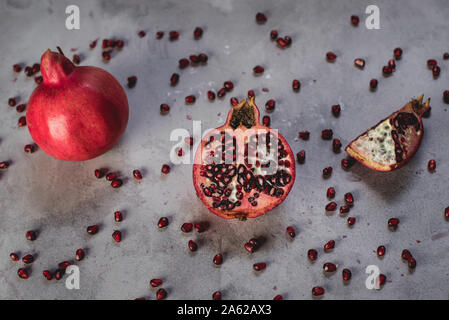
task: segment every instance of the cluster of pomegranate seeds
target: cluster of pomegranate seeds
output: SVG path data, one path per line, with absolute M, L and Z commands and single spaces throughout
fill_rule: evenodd
M 33 230 L 29 230 L 31 231 L 27 231 L 25 235 L 26 239 L 30 241 L 33 241 L 37 239 L 37 232 Z
M 74 54 L 72 58 L 73 63 L 78 65 L 79 63 L 80 65 L 81 60 L 80 56 L 78 54 Z
M 264 116 L 263 116 L 262 120 L 262 124 L 265 126 L 270 127 L 271 121 L 271 120 L 270 116 L 266 115 Z
M 261 243 L 259 239 L 255 238 L 251 238 L 247 243 L 245 243 L 244 247 L 248 252 L 253 253 L 259 249 L 261 245 Z
M 334 249 L 335 245 L 335 241 L 333 240 L 328 241 L 326 244 L 325 244 L 323 248 L 324 252 L 329 252 Z
M 437 61 L 434 59 L 430 59 L 427 61 L 427 65 L 429 69 L 431 69 L 433 76 L 435 79 L 439 77 L 441 69 L 438 65 Z
M 365 60 L 361 58 L 356 58 L 354 61 L 354 65 L 359 68 L 362 69 L 364 69 L 365 64 Z
M 272 112 L 274 111 L 276 105 L 276 101 L 274 99 L 270 99 L 266 102 L 265 107 L 266 111 L 271 113 Z
M 174 41 L 179 39 L 179 35 L 180 35 L 178 31 L 170 31 L 169 34 L 169 39 L 170 41 Z
M 215 300 L 222 300 L 222 293 L 219 291 L 217 291 L 212 294 L 212 299 Z
M 335 53 L 331 52 L 327 52 L 326 55 L 326 60 L 329 62 L 335 62 L 337 58 L 337 55 Z
M 344 268 L 342 271 L 342 277 L 343 281 L 347 282 L 351 280 L 352 276 L 352 272 L 348 268 Z
M 127 84 L 128 88 L 134 88 L 137 82 L 137 77 L 135 76 L 130 76 L 129 78 L 128 76 L 127 82 L 128 80 Z
M 77 249 L 75 254 L 75 258 L 77 261 L 81 261 L 83 260 L 85 256 L 85 252 L 84 249 L 80 248 L 78 249 Z
M 194 104 L 196 100 L 196 97 L 194 95 L 190 95 L 186 97 L 185 98 L 185 103 L 188 104 Z
M 322 174 L 323 178 L 327 179 L 328 178 L 332 175 L 333 169 L 332 167 L 327 167 L 323 169 Z
M 168 174 L 170 171 L 170 166 L 168 164 L 164 164 L 162 167 L 161 172 L 164 174 Z
M 326 195 L 328 199 L 333 199 L 335 196 L 336 192 L 334 187 L 329 187 L 327 190 Z
M 121 242 L 122 238 L 122 234 L 120 230 L 114 230 L 112 234 L 112 238 L 117 242 Z
M 24 151 L 27 153 L 34 153 L 36 149 L 36 148 L 34 144 L 28 144 L 24 146 Z
M 297 160 L 298 163 L 300 164 L 304 164 L 305 162 L 306 157 L 306 153 L 305 150 L 300 150 L 297 154 L 296 156 Z
M 264 24 L 267 20 L 267 18 L 265 14 L 260 12 L 256 14 L 255 18 L 257 23 L 260 24 Z
M 167 104 L 164 103 L 160 105 L 160 114 L 162 115 L 166 115 L 168 114 L 170 110 L 170 106 Z
M 262 262 L 257 263 L 253 264 L 253 269 L 258 272 L 261 271 L 265 270 L 266 268 L 266 263 Z
M 253 69 L 253 73 L 256 75 L 261 75 L 264 71 L 265 70 L 264 67 L 263 67 L 259 65 L 255 66 Z
M 356 15 L 352 15 L 350 19 L 352 25 L 356 27 L 358 26 L 360 20 L 358 16 Z
M 386 251 L 386 247 L 382 245 L 378 247 L 376 251 L 378 257 L 383 257 L 385 255 Z
M 388 228 L 392 231 L 396 231 L 398 227 L 400 220 L 397 218 L 390 218 L 388 221 Z
M 158 228 L 163 228 L 168 226 L 169 225 L 169 221 L 167 217 L 161 217 L 158 222 Z
M 88 234 L 93 235 L 97 233 L 98 233 L 99 229 L 99 225 L 90 225 L 92 226 L 88 226 L 86 230 Z
M 432 159 L 430 160 L 429 160 L 428 164 L 428 168 L 429 172 L 434 172 L 436 168 L 436 161 Z
M 223 262 L 223 255 L 220 253 L 219 253 L 215 255 L 213 259 L 213 263 L 216 265 L 221 265 Z
M 133 175 L 136 180 L 142 180 L 143 177 L 141 171 L 137 169 L 133 170 Z
M 292 226 L 288 226 L 286 229 L 286 233 L 288 234 L 291 239 L 292 237 L 292 239 L 296 237 L 296 233 L 294 227 Z

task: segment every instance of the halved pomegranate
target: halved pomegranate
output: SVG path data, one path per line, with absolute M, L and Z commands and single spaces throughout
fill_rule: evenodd
M 225 124 L 213 130 L 204 136 L 196 152 L 193 168 L 193 182 L 197 195 L 208 209 L 216 215 L 227 219 L 236 218 L 240 220 L 257 217 L 264 214 L 281 204 L 290 192 L 295 180 L 295 160 L 292 150 L 284 137 L 275 130 L 261 124 L 259 119 L 260 115 L 259 110 L 254 101 L 254 96 L 240 102 L 229 111 Z
M 428 110 L 430 99 L 429 97 L 423 105 L 423 94 L 416 99 L 413 99 L 403 107 L 386 118 L 351 142 L 345 149 L 348 154 L 366 167 L 379 171 L 390 171 L 404 166 L 413 156 L 417 151 L 421 143 L 424 130 L 422 120 L 422 115 Z

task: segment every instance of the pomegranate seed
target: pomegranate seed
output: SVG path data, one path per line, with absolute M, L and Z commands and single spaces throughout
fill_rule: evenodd
M 215 97 L 215 93 L 213 91 L 209 90 L 207 93 L 208 98 L 210 101 L 214 101 L 216 96 Z
M 43 77 L 41 76 L 36 76 L 34 79 L 35 83 L 38 85 L 40 85 L 43 81 Z
M 239 104 L 237 103 L 239 103 L 237 98 L 235 97 L 231 97 L 230 102 L 231 106 L 235 106 Z
M 157 300 L 162 300 L 166 298 L 167 297 L 167 293 L 165 289 L 161 288 L 157 290 L 156 296 Z
M 215 291 L 217 292 L 214 292 L 212 296 L 213 300 L 222 300 L 222 293 L 219 291 Z
M 29 77 L 33 75 L 33 70 L 30 66 L 26 66 L 24 71 L 27 76 Z
M 233 82 L 229 81 L 225 81 L 227 82 L 224 82 L 223 87 L 228 92 L 233 90 L 234 86 Z
M 305 161 L 306 155 L 305 150 L 302 150 L 298 152 L 296 156 L 297 158 L 298 163 L 303 164 Z
M 287 41 L 285 41 L 285 39 L 281 37 L 279 37 L 278 39 L 277 37 L 276 43 L 277 41 L 277 46 L 281 48 L 284 48 L 288 46 Z
M 19 118 L 18 122 L 18 126 L 21 127 L 26 126 L 26 118 L 27 117 L 23 116 Z
M 23 67 L 19 64 L 14 64 L 13 67 L 13 71 L 17 73 L 21 72 L 22 68 Z
M 436 65 L 437 67 L 437 61 L 434 59 L 430 59 L 427 61 L 427 65 L 429 69 L 433 69 Z
M 283 300 L 283 296 L 281 295 L 277 295 L 272 299 L 275 300 Z
M 198 248 L 198 246 L 196 242 L 192 240 L 189 240 L 188 245 L 189 250 L 192 252 L 196 252 Z
M 398 218 L 390 218 L 388 221 L 388 226 L 390 230 L 395 231 L 397 230 L 398 226 L 398 225 L 400 221 Z
M 290 46 L 292 42 L 292 40 L 290 36 L 286 36 L 285 35 L 284 40 L 287 46 Z
M 63 276 L 65 274 L 65 270 L 61 269 L 57 269 L 55 272 L 54 276 L 56 280 L 60 280 Z
M 278 31 L 276 30 L 271 30 L 270 34 L 270 38 L 273 40 L 276 40 L 278 37 Z
M 48 280 L 52 280 L 53 278 L 53 276 L 49 270 L 44 270 L 43 272 L 43 276 Z
M 292 82 L 292 87 L 293 91 L 298 92 L 300 90 L 301 84 L 299 80 L 295 79 Z
M 29 264 L 34 262 L 34 257 L 32 256 L 34 255 L 28 254 L 22 257 L 22 261 L 26 264 Z
M 261 271 L 265 269 L 266 269 L 266 263 L 260 262 L 261 263 L 256 263 L 253 265 L 253 269 L 256 271 Z
M 195 222 L 194 227 L 197 231 L 198 233 L 202 233 L 206 231 L 207 228 L 205 224 L 203 223 L 196 223 Z
M 198 40 L 202 37 L 203 33 L 203 29 L 200 27 L 196 27 L 194 30 L 193 35 L 195 40 Z
M 267 112 L 273 112 L 275 108 L 276 104 L 275 100 L 271 99 L 266 102 L 265 107 Z
M 158 228 L 163 228 L 168 226 L 169 225 L 169 221 L 167 217 L 161 217 L 158 222 Z
M 11 260 L 16 262 L 19 261 L 19 256 L 15 253 L 10 253 L 10 256 Z
M 321 136 L 323 140 L 331 140 L 333 136 L 333 132 L 332 129 L 324 129 L 326 130 L 322 130 L 322 132 Z
M 331 202 L 327 204 L 325 208 L 326 211 L 335 211 L 337 207 L 337 203 L 335 202 Z
M 341 111 L 341 107 L 338 103 L 337 105 L 333 105 L 331 108 L 331 110 L 332 114 L 336 117 L 339 117 Z
M 332 167 L 328 167 L 324 168 L 322 172 L 323 178 L 328 178 L 332 175 L 333 169 Z
M 78 64 L 80 63 L 80 56 L 76 54 L 74 54 L 72 59 L 73 63 Z
M 344 195 L 344 197 L 345 203 L 350 206 L 352 206 L 354 202 L 354 198 L 352 194 L 352 193 L 349 192 Z
M 94 172 L 97 179 L 99 179 L 105 176 L 103 175 L 105 174 L 103 170 L 99 169 L 96 169 Z
M 183 58 L 179 60 L 178 65 L 179 63 L 178 67 L 181 69 L 183 69 L 189 66 L 190 62 L 188 59 L 184 58 Z
M 114 214 L 114 219 L 116 222 L 120 222 L 123 221 L 123 216 L 121 212 L 119 211 L 115 211 Z
M 271 119 L 268 115 L 264 115 L 266 116 L 263 116 L 262 121 L 263 125 L 267 127 L 269 127 L 271 123 Z
M 354 26 L 358 26 L 359 22 L 360 21 L 358 16 L 354 15 L 352 15 L 351 18 L 351 24 Z
M 433 66 L 432 73 L 434 78 L 438 78 L 440 74 L 441 69 L 440 68 L 439 66 L 435 66 L 434 68 Z
M 111 57 L 110 52 L 111 51 L 104 51 L 103 53 L 102 51 L 102 56 L 104 60 L 109 61 Z
M 352 276 L 352 272 L 350 271 L 351 270 L 346 268 L 342 270 L 342 275 L 343 281 L 347 282 L 348 280 L 349 282 Z
M 159 31 L 157 32 L 156 33 L 156 39 L 162 39 L 164 35 L 164 32 L 163 31 Z
M 445 90 L 443 93 L 443 100 L 444 102 L 449 104 L 449 90 Z
M 146 33 L 144 30 L 140 30 L 138 33 L 138 36 L 141 38 L 145 37 Z
M 430 161 L 429 159 L 428 165 L 428 169 L 430 172 L 434 172 L 436 168 L 436 164 L 435 160 L 431 159 Z
M 346 158 L 341 160 L 341 165 L 344 170 L 348 170 L 354 165 L 355 161 L 353 158 Z
M 137 77 L 135 76 L 131 76 L 127 78 L 128 83 L 127 84 L 128 88 L 134 88 L 137 82 Z
M 348 213 L 350 210 L 350 206 L 348 205 L 344 205 L 340 207 L 340 215 L 344 215 Z
M 200 61 L 199 62 L 199 57 L 196 55 L 190 55 L 189 58 L 190 61 L 192 66 L 195 65 L 197 65 Z
M 250 98 L 255 97 L 255 93 L 254 90 L 249 90 L 247 94 L 248 98 Z
M 370 89 L 374 91 L 375 90 L 377 89 L 378 84 L 378 80 L 376 79 L 371 79 L 370 82 Z
M 259 13 L 256 14 L 256 22 L 259 24 L 264 24 L 267 20 L 267 16 L 266 18 L 265 14 L 259 12 Z
M 445 210 L 444 215 L 446 220 L 449 220 L 449 208 L 448 206 Z
M 416 267 L 416 262 L 415 258 L 411 257 L 408 260 L 408 267 L 411 269 L 415 269 Z
M 350 225 L 350 227 L 353 226 L 356 222 L 356 218 L 354 217 L 348 217 L 347 222 L 349 227 Z
M 161 172 L 165 174 L 168 174 L 170 171 L 170 166 L 166 164 L 165 163 L 162 167 Z
M 121 231 L 117 230 L 113 230 L 115 231 L 112 234 L 112 238 L 117 242 L 121 242 L 122 238 L 122 234 Z
M 58 264 L 59 269 L 64 270 L 69 266 L 72 264 L 68 261 L 64 261 Z
M 16 110 L 18 113 L 22 113 L 24 110 L 25 112 L 26 106 L 25 104 L 19 104 L 18 106 L 17 104 Z
M 264 72 L 264 68 L 262 66 L 258 65 L 254 67 L 253 70 L 254 74 L 259 75 L 263 73 Z
M 82 249 L 80 248 L 76 250 L 75 260 L 76 259 L 78 261 L 82 261 L 84 259 L 85 255 L 85 251 Z
M 102 47 L 103 49 L 108 48 L 109 44 L 109 40 L 107 39 L 103 39 L 102 43 Z M 96 42 L 95 43 L 96 45 Z
M 204 53 L 200 53 L 198 56 L 200 62 L 204 64 L 205 62 L 206 64 L 208 60 L 208 56 Z
M 313 287 L 312 290 L 312 295 L 316 297 L 324 295 L 325 291 L 324 288 L 320 287 L 316 286 L 318 287 Z
M 298 133 L 300 139 L 304 140 L 308 140 L 310 136 L 310 132 L 308 131 L 300 131 L 299 134 Z
M 9 166 L 9 162 L 7 161 L 2 161 L 4 162 L 0 162 L 0 169 L 7 169 Z
M 398 47 L 399 48 L 395 48 L 393 52 L 394 57 L 396 60 L 400 60 L 402 56 L 403 51 L 402 50 L 402 49 Z
M 169 34 L 169 40 L 172 41 L 178 40 L 179 36 L 179 32 L 175 31 L 170 31 Z
M 27 240 L 32 241 L 36 240 L 37 236 L 37 233 L 35 231 L 31 230 L 29 231 L 27 231 L 25 237 L 26 235 L 26 238 Z
M 261 242 L 256 238 L 252 238 L 248 241 L 252 246 L 253 244 L 254 249 L 257 250 L 260 248 L 261 244 Z
M 117 178 L 117 174 L 115 173 L 110 173 L 106 175 L 106 180 L 111 181 L 115 180 Z
M 91 225 L 93 226 L 88 226 L 87 229 L 87 233 L 91 235 L 93 235 L 97 233 L 98 233 L 99 229 L 99 226 L 97 225 Z
M 213 259 L 213 263 L 216 265 L 221 265 L 223 262 L 223 256 L 220 252 L 219 254 L 216 254 Z
M 409 260 L 412 256 L 412 255 L 409 250 L 405 249 L 404 249 L 401 254 L 401 258 L 404 260 Z
M 446 60 L 448 60 L 449 58 L 449 53 L 447 52 L 446 51 L 443 55 L 443 59 Z
M 13 107 L 16 106 L 16 99 L 14 98 L 9 98 L 8 102 L 9 106 Z
M 422 115 L 422 117 L 427 118 L 429 118 L 431 113 L 431 106 L 428 106 L 428 107 L 424 112 Z
M 180 78 L 179 74 L 175 73 L 173 73 L 170 78 L 170 84 L 171 86 L 175 86 L 177 85 L 179 81 L 179 76 Z
M 393 70 L 390 66 L 384 66 L 382 70 L 384 76 L 388 76 L 392 74 Z
M 385 246 L 379 246 L 377 249 L 377 256 L 379 257 L 383 257 L 385 254 L 386 250 Z
M 118 40 L 116 44 L 118 46 L 116 47 L 120 49 L 124 47 L 124 41 L 122 40 Z
M 335 153 L 339 153 L 341 150 L 342 144 L 340 140 L 336 138 L 334 140 L 333 138 L 332 149 L 333 147 L 333 152 Z
M 309 249 L 307 255 L 310 261 L 313 262 L 317 260 L 318 256 L 318 252 L 314 249 Z
M 180 157 L 182 157 L 184 154 L 182 147 L 181 149 L 180 147 L 177 151 L 177 155 Z
M 323 271 L 326 272 L 333 272 L 337 270 L 337 266 L 335 264 L 328 262 L 326 262 L 323 266 Z
M 188 104 L 194 104 L 196 100 L 196 97 L 194 95 L 190 95 L 186 97 L 185 98 L 185 103 Z
M 36 63 L 34 65 L 33 63 L 32 69 L 33 73 L 36 73 L 40 71 L 40 64 Z
M 133 171 L 133 177 L 134 175 L 135 179 L 139 180 L 143 180 L 141 179 L 143 178 L 141 173 L 140 170 L 136 170 L 138 169 L 134 170 Z
M 19 268 L 21 269 L 18 269 L 17 273 L 20 278 L 24 279 L 28 279 L 29 275 L 28 270 L 24 268 Z
M 326 244 L 325 244 L 323 248 L 326 253 L 334 249 L 335 245 L 335 241 L 333 240 L 328 241 Z
M 328 199 L 332 199 L 334 198 L 336 193 L 334 187 L 329 187 L 327 190 L 326 194 Z
M 378 278 L 378 283 L 379 287 L 382 287 L 386 282 L 387 278 L 384 274 L 380 274 Z
M 388 65 L 392 70 L 394 73 L 396 66 L 395 61 L 394 59 L 390 59 L 388 62 Z
M 365 60 L 361 58 L 356 58 L 354 61 L 354 65 L 359 68 L 362 69 L 364 69 L 365 64 Z
M 221 88 L 217 93 L 218 98 L 222 98 L 224 97 L 226 93 L 226 89 L 225 88 Z
M 116 179 L 111 182 L 111 186 L 114 188 L 118 188 L 122 186 L 123 183 L 121 179 Z
M 163 284 L 163 280 L 159 279 L 151 279 L 150 282 L 150 286 L 154 288 L 162 285 Z
M 287 234 L 292 238 L 295 238 L 296 234 L 295 230 L 293 226 L 288 226 L 286 229 Z
M 256 249 L 255 247 L 252 243 L 246 242 L 248 243 L 245 243 L 244 247 L 248 252 L 253 253 L 257 250 Z
M 31 144 L 27 144 L 29 145 L 25 145 L 24 150 L 27 153 L 34 153 L 35 151 L 35 146 Z
M 332 52 L 327 52 L 326 54 L 326 58 L 328 62 L 334 62 L 337 58 L 336 54 Z
M 185 233 L 188 233 L 192 231 L 193 229 L 193 224 L 191 223 L 184 223 L 181 227 L 181 231 Z
M 170 106 L 167 104 L 164 103 L 160 105 L 160 113 L 161 115 L 165 115 L 169 113 L 170 109 Z

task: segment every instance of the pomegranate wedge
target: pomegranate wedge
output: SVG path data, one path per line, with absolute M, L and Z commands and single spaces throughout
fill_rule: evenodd
M 422 116 L 429 107 L 430 98 L 429 97 L 423 105 L 423 95 L 415 99 L 413 99 L 403 107 L 386 118 L 351 142 L 345 149 L 348 154 L 365 166 L 374 170 L 381 171 L 390 171 L 404 166 L 413 156 L 417 151 L 421 143 L 424 130 L 422 120 Z

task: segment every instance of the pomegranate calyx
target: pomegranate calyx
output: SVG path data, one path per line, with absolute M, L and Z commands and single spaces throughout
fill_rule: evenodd
M 233 110 L 230 116 L 229 124 L 235 131 L 239 126 L 243 126 L 249 129 L 254 126 L 259 124 L 259 112 L 257 108 L 254 103 L 254 96 L 248 99 L 244 99 L 239 103 L 237 105 L 233 106 Z
M 423 94 L 416 99 L 412 99 L 410 103 L 411 103 L 413 110 L 415 113 L 421 116 L 422 114 L 426 112 L 429 107 L 430 99 L 429 97 L 423 105 L 423 102 L 422 104 L 424 95 Z
M 71 74 L 75 66 L 72 62 L 61 53 L 53 52 L 49 49 L 42 55 L 41 62 L 41 73 L 45 84 L 58 84 L 70 74 Z

